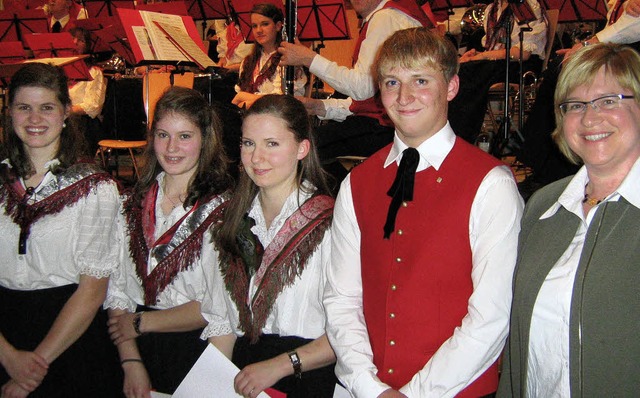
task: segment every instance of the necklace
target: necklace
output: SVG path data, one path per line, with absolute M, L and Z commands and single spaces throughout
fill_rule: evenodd
M 169 195 L 165 195 L 166 198 L 168 199 L 172 206 L 172 209 L 174 209 L 178 206 L 183 204 L 183 196 L 182 194 L 178 196 L 178 202 L 174 201 Z M 185 197 L 187 196 L 185 195 L 184 195 Z
M 585 186 L 585 192 L 584 197 L 582 201 L 583 204 L 586 204 L 590 206 L 595 206 L 601 203 L 603 201 L 598 199 L 589 197 L 588 193 L 586 192 L 588 184 L 588 182 Z

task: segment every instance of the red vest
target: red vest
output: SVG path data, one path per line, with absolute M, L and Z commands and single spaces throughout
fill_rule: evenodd
M 353 100 L 349 110 L 356 115 L 361 116 L 366 116 L 372 118 L 377 119 L 380 124 L 384 126 L 392 126 L 393 124 L 387 115 L 380 100 L 379 94 L 377 91 L 375 96 L 363 101 Z M 393 0 L 386 3 L 382 9 L 389 8 L 394 8 L 410 16 L 420 22 L 422 26 L 431 26 L 431 23 L 422 9 L 417 4 L 414 0 Z M 353 66 L 357 61 L 362 43 L 366 37 L 370 18 L 361 30 L 353 54 Z
M 398 170 L 395 162 L 383 170 L 383 165 L 390 149 L 388 145 L 350 173 L 356 215 L 361 233 L 361 253 L 364 314 L 373 351 L 373 360 L 379 372 L 378 377 L 396 390 L 405 385 L 420 371 L 438 349 L 453 333 L 467 313 L 468 300 L 473 290 L 471 278 L 472 258 L 469 237 L 469 219 L 472 204 L 479 185 L 487 173 L 501 163 L 457 137 L 455 145 L 437 172 L 432 166 L 416 174 L 414 200 L 401 207 L 396 218 L 396 230 L 388 240 L 383 239 L 383 228 L 391 198 L 386 194 Z M 496 391 L 498 380 L 497 366 L 495 364 L 461 393 L 458 397 L 479 397 Z

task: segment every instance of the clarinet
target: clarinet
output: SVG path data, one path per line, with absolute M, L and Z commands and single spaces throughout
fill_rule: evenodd
M 296 0 L 286 0 L 286 8 L 285 29 L 283 30 L 284 40 L 290 43 L 294 43 L 296 34 L 297 16 L 297 7 Z M 294 95 L 295 66 L 286 66 L 285 71 L 285 82 L 284 93 L 287 95 Z

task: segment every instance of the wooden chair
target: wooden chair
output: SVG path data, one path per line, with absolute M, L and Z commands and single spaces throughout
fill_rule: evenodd
M 147 141 L 128 141 L 107 139 L 99 141 L 99 152 L 104 169 L 109 171 L 109 161 L 113 151 L 126 150 L 128 151 L 132 163 L 134 179 L 138 179 L 139 175 L 137 163 L 134 150 L 138 150 L 143 148 L 147 145 Z M 116 177 L 119 177 L 119 167 L 117 153 L 115 159 L 115 171 Z

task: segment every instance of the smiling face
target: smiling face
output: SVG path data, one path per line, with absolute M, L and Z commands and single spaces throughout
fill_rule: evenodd
M 184 178 L 188 180 L 193 176 L 196 171 L 199 161 L 202 144 L 202 133 L 198 126 L 193 123 L 190 119 L 178 113 L 169 112 L 158 120 L 154 128 L 154 140 L 153 145 L 156 157 L 163 170 L 170 176 Z
M 282 22 L 275 22 L 270 18 L 257 13 L 252 13 L 250 17 L 251 21 L 252 31 L 256 41 L 260 45 L 264 48 L 265 52 L 269 53 L 275 50 L 276 39 L 277 35 L 281 34 Z
M 54 91 L 45 87 L 33 86 L 23 86 L 17 90 L 10 107 L 13 129 L 22 142 L 27 152 L 38 151 L 50 151 L 50 158 L 54 157 L 58 149 L 64 121 L 69 114 L 69 109 L 59 101 Z
M 626 173 L 640 156 L 640 108 L 635 99 L 626 99 L 621 101 L 619 109 L 609 110 L 595 110 L 589 105 L 584 113 L 576 114 L 566 114 L 563 118 L 563 132 L 568 145 L 583 161 L 590 171 L 599 170 L 610 173 Z M 578 86 L 570 93 L 566 100 L 588 101 L 610 94 L 618 94 L 633 95 L 629 90 L 623 89 L 613 77 L 605 72 L 603 66 L 595 76 L 592 84 Z
M 259 187 L 262 192 L 279 195 L 284 198 L 292 192 L 296 186 L 298 162 L 308 155 L 310 144 L 308 140 L 297 142 L 293 133 L 289 129 L 284 120 L 269 114 L 253 114 L 245 118 L 242 126 L 241 159 L 244 169 L 253 182 Z
M 447 121 L 448 102 L 454 98 L 458 90 L 458 79 L 457 75 L 447 82 L 442 71 L 426 66 L 415 69 L 410 69 L 399 67 L 395 67 L 381 73 L 380 80 L 381 99 L 385 109 L 395 125 L 399 137 L 407 146 L 416 147 L 444 127 Z

